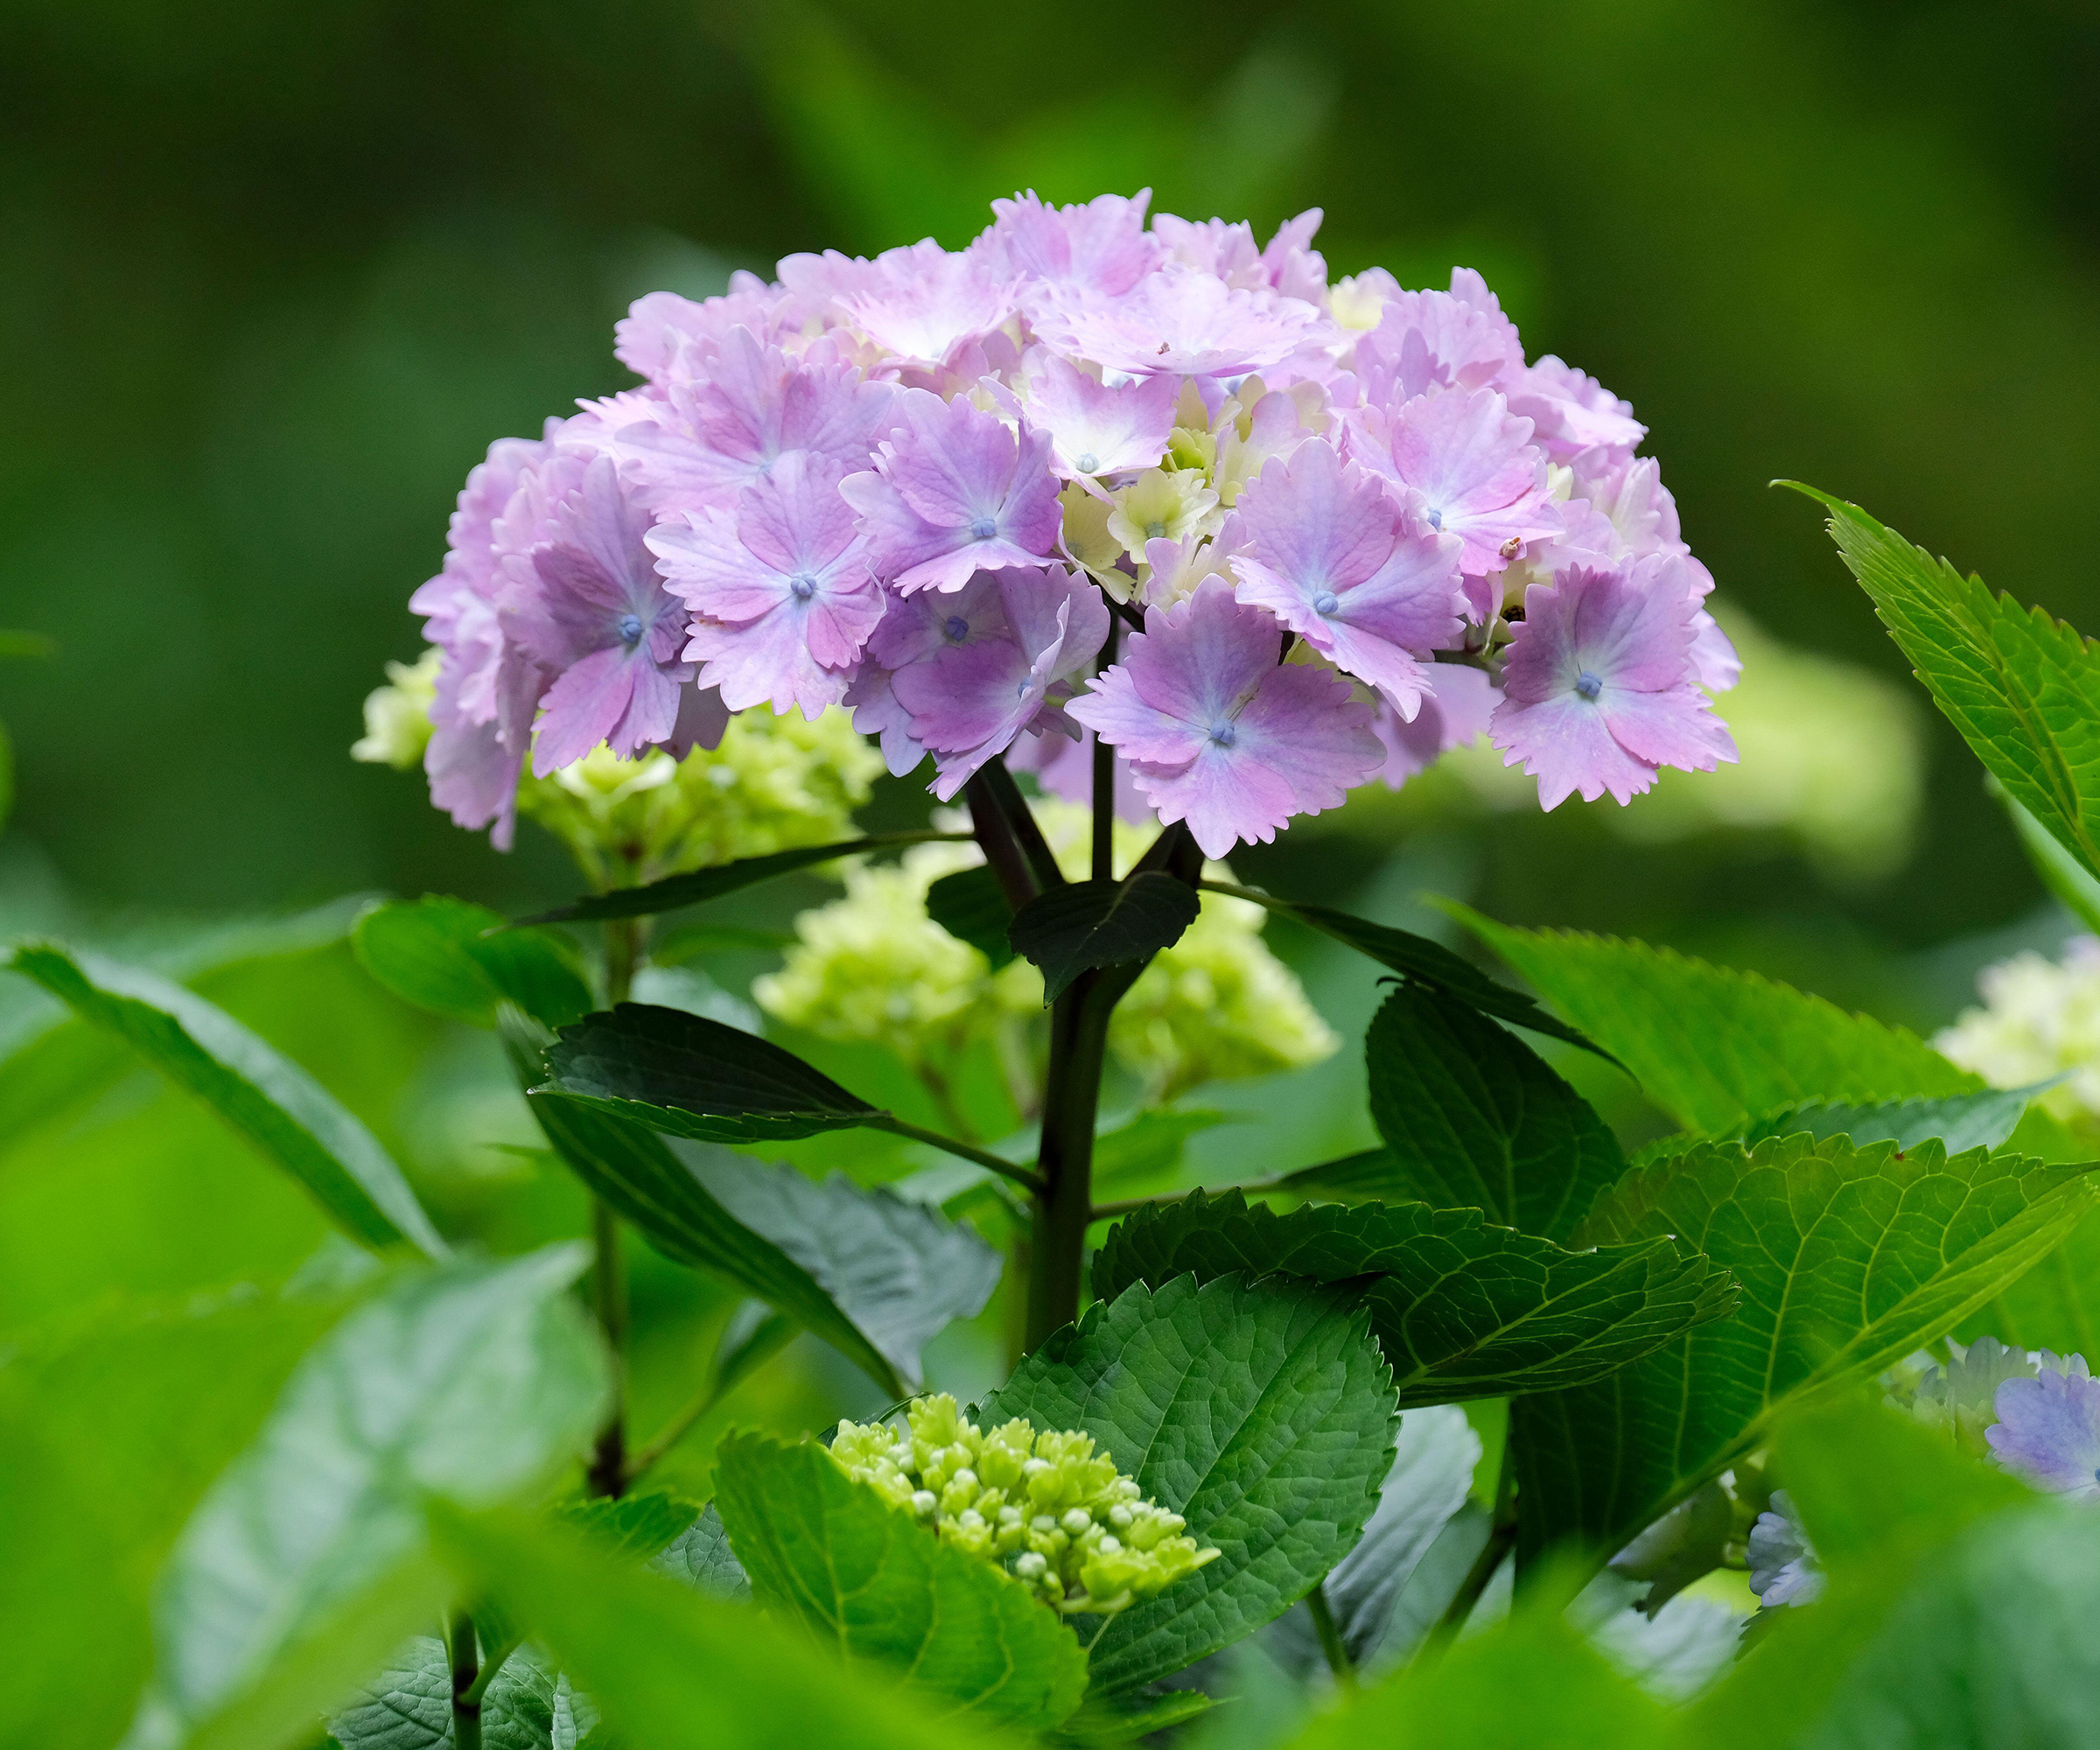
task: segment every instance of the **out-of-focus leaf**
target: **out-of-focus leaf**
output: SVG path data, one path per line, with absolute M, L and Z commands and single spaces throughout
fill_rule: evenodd
M 1186 1517 L 1188 1535 L 1222 1552 L 1203 1568 L 1108 1620 L 1089 1656 L 1095 1688 L 1104 1694 L 1126 1694 L 1180 1670 L 1275 1618 L 1312 1588 L 1357 1541 L 1393 1459 L 1395 1396 L 1390 1370 L 1368 1334 L 1365 1312 L 1348 1292 L 1235 1276 L 1200 1285 L 1185 1275 L 1155 1290 L 1136 1285 L 1050 1336 L 978 1410 L 984 1425 L 1020 1416 L 1040 1427 L 1088 1432 L 1151 1496 Z
M 1734 1318 L 1698 1329 L 1597 1384 L 1516 1401 L 1511 1410 L 1524 1552 L 1568 1536 L 1614 1550 L 1762 1439 L 1774 1414 L 1810 1396 L 1872 1374 L 1951 1327 L 2054 1246 L 2096 1200 L 2088 1167 L 2058 1167 L 1979 1149 L 1950 1159 L 1933 1140 L 1900 1153 L 1888 1143 L 1859 1149 L 1799 1135 L 1767 1140 L 1750 1152 L 1735 1144 L 1703 1144 L 1679 1158 L 1636 1170 L 1595 1206 L 1575 1242 L 1614 1244 L 1669 1234 L 1701 1249 L 1742 1283 L 1743 1300 Z
M 1207 1130 L 1234 1121 L 1225 1113 L 1208 1109 L 1171 1107 L 1142 1110 L 1117 1127 L 1099 1133 L 1094 1141 L 1093 1175 L 1096 1186 L 1169 1175 L 1180 1165 L 1187 1140 Z
M 1485 1222 L 1479 1209 L 1433 1210 L 1422 1204 L 1312 1205 L 1282 1214 L 1231 1191 L 1147 1207 L 1114 1228 L 1094 1258 L 1096 1295 L 1111 1299 L 1134 1281 L 1159 1286 L 1188 1271 L 1206 1282 L 1239 1271 L 1349 1284 L 1352 1302 L 1365 1310 L 1394 1374 L 1402 1407 L 1544 1390 L 1597 1378 L 1678 1339 L 1690 1326 L 1723 1317 L 1733 1304 L 1733 1284 L 1704 1257 L 1661 1234 L 1642 1234 L 1636 1242 L 1578 1251 Z
M 206 1487 L 252 1438 L 300 1355 L 344 1313 L 340 1297 L 284 1300 L 248 1291 L 167 1305 L 106 1308 L 69 1329 L 17 1340 L 0 1370 L 0 1477 L 4 1477 L 7 1511 L 0 1515 L 0 1634 L 18 1661 L 9 1709 L 9 1735 L 27 1745 L 114 1744 L 122 1733 L 151 1664 L 150 1596 L 162 1560 Z
M 393 1160 L 365 1127 L 303 1069 L 201 998 L 158 976 L 50 942 L 25 939 L 7 948 L 4 963 L 65 1000 L 82 1018 L 122 1038 L 171 1080 L 200 1098 L 307 1188 L 345 1231 L 368 1245 L 384 1246 L 405 1240 L 432 1257 L 448 1251 Z
M 1343 943 L 1405 977 L 1431 986 L 1486 1014 L 1593 1052 L 1616 1063 L 1614 1054 L 1543 1008 L 1530 996 L 1494 979 L 1440 944 L 1415 934 L 1360 919 L 1320 905 L 1280 900 L 1260 890 L 1206 880 L 1202 886 L 1255 902 Z
M 358 1697 L 330 1718 L 327 1729 L 343 1750 L 437 1750 L 455 1741 L 451 1670 L 445 1646 L 434 1636 L 422 1635 L 402 1646 Z M 527 1647 L 509 1655 L 484 1693 L 479 1711 L 482 1750 L 558 1750 L 557 1719 L 564 1712 L 587 1732 L 597 1714 L 596 1705 Z
M 850 1478 L 821 1446 L 809 1442 L 788 1446 L 760 1434 L 731 1435 L 718 1450 L 716 1504 L 760 1603 L 800 1618 L 822 1639 L 853 1660 L 890 1667 L 970 1716 L 1044 1730 L 1073 1712 L 1087 1686 L 1087 1658 L 1071 1628 L 1018 1581 L 942 1541 L 868 1487 Z
M 1277 1181 L 1278 1188 L 1344 1200 L 1410 1200 L 1410 1177 L 1383 1145 L 1287 1172 Z
M 1291 1750 L 1657 1750 L 1670 1740 L 1670 1718 L 1661 1706 L 1614 1671 L 1564 1614 L 1566 1588 L 1543 1583 L 1506 1624 L 1461 1641 L 1439 1660 L 1420 1661 L 1316 1719 L 1291 1743 Z
M 1610 1560 L 1610 1572 L 1641 1588 L 1634 1606 L 1652 1616 L 1688 1585 L 1722 1566 L 1730 1538 L 1736 1534 L 1734 1502 L 1718 1480 L 1707 1483 L 1641 1532 Z
M 926 905 L 929 917 L 948 933 L 984 952 L 995 971 L 1011 962 L 1016 954 L 1008 932 L 1015 916 L 990 865 L 979 864 L 938 878 L 928 888 Z
M 48 658 L 57 651 L 57 641 L 45 634 L 18 629 L 0 629 L 0 658 L 20 660 Z
M 1200 899 L 1194 888 L 1162 870 L 1140 870 L 1121 881 L 1106 879 L 1075 882 L 1040 894 L 1014 914 L 1009 934 L 1014 948 L 1038 966 L 1044 976 L 1046 1003 L 1054 1002 L 1083 971 L 1146 960 L 1177 942 L 1199 914 Z
M 1204 1713 L 1216 1704 L 1200 1690 L 1171 1690 L 1130 1696 L 1093 1694 L 1047 1738 L 1051 1744 L 1088 1746 L 1123 1745 L 1184 1724 Z
M 926 830 L 884 834 L 821 845 L 800 847 L 674 875 L 651 884 L 584 897 L 565 906 L 519 920 L 522 926 L 630 918 L 663 913 L 724 896 L 749 886 L 844 858 L 932 841 L 969 840 L 970 834 Z
M 536 1101 L 562 1101 L 605 1111 L 670 1134 L 722 1143 L 794 1140 L 834 1129 L 858 1126 L 884 1115 L 780 1047 L 734 1028 L 676 1010 L 626 1003 L 563 1030 L 548 1054 L 549 1080 L 531 1091 Z
M 2090 640 L 2039 608 L 2025 608 L 1918 548 L 1856 506 L 1811 488 L 1796 486 L 1830 511 L 1829 528 L 1844 562 L 1873 602 L 1877 613 L 1937 704 L 1994 778 L 2093 875 L 2100 875 L 2100 661 Z
M 507 928 L 501 914 L 457 899 L 432 895 L 413 901 L 375 906 L 359 919 L 352 937 L 356 956 L 368 972 L 388 990 L 412 1004 L 480 1027 L 494 1027 L 498 1004 L 508 1000 L 550 1028 L 578 1021 L 593 1008 L 590 988 L 570 943 L 553 931 Z
M 1516 1035 L 1473 1007 L 1431 987 L 1406 984 L 1389 997 L 1371 1023 L 1365 1046 L 1371 1114 L 1402 1186 L 1396 1194 L 1444 1208 L 1477 1207 L 1491 1220 L 1530 1234 L 1564 1242 L 1600 1193 L 1618 1180 L 1628 1165 L 1617 1141 L 1588 1104 Z
M 1950 1156 L 1978 1147 L 1995 1149 L 2006 1144 L 2040 1087 L 1987 1090 L 1974 1094 L 1863 1104 L 1817 1101 L 1796 1105 L 1752 1122 L 1741 1138 L 1747 1147 L 1770 1137 L 1806 1132 L 1820 1141 L 1845 1136 L 1856 1148 L 1886 1140 L 1905 1150 L 1928 1139 L 1938 1139 Z
M 1392 1622 L 1396 1603 L 1432 1545 L 1466 1502 L 1481 1446 L 1462 1410 L 1454 1406 L 1431 1406 L 1406 1411 L 1401 1418 L 1394 1464 L 1380 1489 L 1378 1504 L 1360 1541 L 1326 1578 L 1322 1589 L 1346 1649 L 1359 1671 L 1376 1667 Z M 1308 1609 L 1300 1605 L 1274 1625 L 1270 1638 L 1280 1656 L 1302 1674 L 1313 1669 L 1323 1657 Z
M 1865 1102 L 1981 1092 L 1981 1079 L 1956 1068 L 1915 1036 L 1752 973 L 1719 968 L 1641 942 L 1571 932 L 1524 930 L 1501 925 L 1455 904 L 1446 908 L 1578 1025 L 1622 1060 L 1651 1099 L 1688 1130 L 1710 1137 L 1735 1133 L 1756 1116 L 1809 1100 Z
M 588 1259 L 584 1247 L 567 1243 L 508 1262 L 458 1261 L 404 1278 L 346 1319 L 297 1368 L 255 1442 L 208 1492 L 177 1542 L 156 1596 L 156 1668 L 127 1743 L 131 1750 L 193 1742 L 293 1705 L 328 1706 L 337 1696 L 296 1692 L 300 1684 L 355 1680 L 332 1663 L 328 1643 L 349 1620 L 379 1628 L 392 1620 L 383 1602 L 422 1559 L 421 1498 L 430 1494 L 482 1504 L 535 1488 L 585 1447 L 602 1412 L 609 1379 L 601 1344 L 568 1291 Z
M 491 1593 L 510 1618 L 525 1625 L 575 1684 L 599 1703 L 620 1741 L 655 1750 L 818 1750 L 818 1746 L 908 1744 L 919 1750 L 964 1750 L 992 1740 L 884 1683 L 869 1668 L 849 1667 L 797 1629 L 621 1563 L 573 1536 L 515 1515 L 466 1516 L 439 1504 L 431 1508 L 436 1541 L 469 1592 Z

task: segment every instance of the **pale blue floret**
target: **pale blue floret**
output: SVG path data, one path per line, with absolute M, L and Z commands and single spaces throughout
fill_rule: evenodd
M 1208 732 L 1210 739 L 1217 746 L 1228 749 L 1235 746 L 1236 739 L 1236 727 L 1231 721 L 1221 719 L 1211 725 Z
M 1441 531 L 1443 525 L 1443 515 L 1439 509 L 1432 508 L 1426 510 L 1426 519 L 1431 528 L 1434 530 Z
M 805 601 L 810 599 L 816 592 L 816 584 L 813 577 L 806 572 L 795 575 L 791 580 L 789 586 L 791 592 L 796 599 Z
M 1090 475 L 1096 472 L 1098 467 L 1098 458 L 1093 452 L 1088 452 L 1083 453 L 1075 458 L 1074 466 L 1079 472 Z
M 1810 1604 L 1822 1594 L 1825 1581 L 1824 1572 L 1784 1489 L 1774 1492 L 1768 1510 L 1760 1515 L 1747 1537 L 1748 1584 L 1764 1608 Z
M 1594 701 L 1600 696 L 1603 687 L 1601 679 L 1589 670 L 1585 669 L 1578 676 L 1574 684 L 1574 691 L 1585 700 Z
M 979 517 L 971 523 L 970 532 L 973 540 L 986 541 L 995 538 L 997 533 L 997 522 L 992 517 Z
M 1324 617 L 1334 614 L 1340 607 L 1339 598 L 1334 591 L 1322 591 L 1312 598 L 1312 606 L 1316 612 Z
M 959 642 L 967 637 L 970 628 L 967 620 L 962 614 L 949 615 L 942 624 L 942 629 L 944 636 L 952 642 Z
M 643 630 L 643 621 L 639 614 L 630 612 L 621 615 L 617 623 L 618 634 L 624 647 L 631 651 L 640 642 Z

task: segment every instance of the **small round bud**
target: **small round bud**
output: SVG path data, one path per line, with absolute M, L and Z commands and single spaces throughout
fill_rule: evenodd
M 1078 1536 L 1090 1528 L 1093 1522 L 1090 1515 L 1082 1508 L 1073 1508 L 1065 1512 L 1059 1522 L 1068 1536 Z
M 935 1512 L 938 1506 L 937 1498 L 931 1491 L 921 1489 L 914 1493 L 911 1498 L 912 1509 L 920 1517 L 931 1517 Z

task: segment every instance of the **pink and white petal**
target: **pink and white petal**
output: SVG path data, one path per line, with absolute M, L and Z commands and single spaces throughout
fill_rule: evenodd
M 1095 677 L 1088 690 L 1065 707 L 1074 720 L 1092 730 L 1129 760 L 1176 770 L 1194 760 L 1208 742 L 1208 729 L 1163 711 L 1139 695 L 1127 661 Z
M 608 747 L 616 754 L 629 758 L 672 736 L 678 720 L 680 697 L 691 674 L 688 668 L 671 674 L 646 660 L 630 659 L 632 677 L 627 706 L 606 738 Z
M 1627 691 L 1608 686 L 1593 707 L 1619 743 L 1638 758 L 1654 766 L 1670 766 L 1690 771 L 1712 771 L 1718 763 L 1732 763 L 1739 757 L 1732 739 L 1704 694 L 1696 686 L 1686 684 L 1661 692 Z
M 1223 858 L 1240 841 L 1270 843 L 1298 810 L 1294 793 L 1287 779 L 1265 766 L 1206 738 L 1197 757 L 1186 766 L 1172 768 L 1133 760 L 1133 780 L 1152 802 L 1164 825 L 1183 820 L 1207 858 Z
M 1524 773 L 1539 780 L 1542 808 L 1549 812 L 1573 792 L 1592 802 L 1608 791 L 1622 805 L 1653 786 L 1657 768 L 1631 753 L 1613 736 L 1594 704 L 1569 692 L 1531 704 L 1507 697 L 1490 720 L 1493 745 L 1504 752 L 1506 766 L 1522 762 Z
M 1742 662 L 1732 643 L 1711 613 L 1701 608 L 1693 614 L 1693 634 L 1690 656 L 1698 683 L 1712 691 L 1726 691 L 1739 683 L 1742 669 Z
M 936 752 L 958 752 L 976 746 L 1011 723 L 1006 733 L 1018 732 L 1019 718 L 1033 711 L 1035 701 L 1029 702 L 1026 711 L 1016 711 L 1032 680 L 1029 654 L 1012 640 L 987 640 L 983 642 L 947 646 L 927 660 L 901 669 L 892 677 L 892 692 L 911 718 L 914 738 Z
M 1292 812 L 1312 814 L 1340 804 L 1348 789 L 1376 774 L 1384 763 L 1384 751 L 1371 728 L 1376 708 L 1359 698 L 1341 678 L 1312 666 L 1286 665 L 1272 669 L 1255 696 L 1236 717 L 1234 750 L 1279 774 L 1289 784 L 1294 801 Z
M 592 652 L 563 671 L 540 699 L 542 711 L 533 746 L 534 775 L 543 777 L 583 758 L 612 734 L 626 715 L 634 696 L 636 676 L 650 666 L 617 646 Z

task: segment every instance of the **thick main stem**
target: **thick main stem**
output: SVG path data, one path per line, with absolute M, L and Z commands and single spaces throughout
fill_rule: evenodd
M 1037 1172 L 1041 1182 L 1032 1226 L 1027 1346 L 1032 1350 L 1054 1331 L 1077 1318 L 1083 1271 L 1085 1234 L 1091 1217 L 1092 1155 L 1109 1021 L 1115 1003 L 1130 982 L 1097 972 L 1083 974 L 1053 1007 L 1051 1044 Z
M 603 1198 L 593 1197 L 592 1206 L 593 1245 L 592 1306 L 612 1358 L 612 1396 L 608 1416 L 597 1438 L 586 1474 L 592 1494 L 616 1497 L 624 1491 L 627 1474 L 625 1432 L 627 1301 L 626 1277 L 618 1217 Z M 605 928 L 607 1007 L 613 1007 L 627 999 L 640 953 L 642 922 L 635 919 L 608 920 Z
M 471 1616 L 464 1612 L 454 1613 L 447 1627 L 447 1650 L 452 1701 L 453 1736 L 456 1750 L 479 1750 L 481 1744 L 478 1647 L 475 1627 Z

